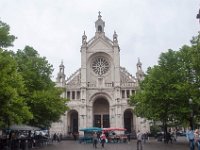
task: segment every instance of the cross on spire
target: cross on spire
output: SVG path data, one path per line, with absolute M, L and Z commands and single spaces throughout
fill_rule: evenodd
M 101 19 L 101 12 L 99 10 L 98 14 L 99 12 L 98 19 Z

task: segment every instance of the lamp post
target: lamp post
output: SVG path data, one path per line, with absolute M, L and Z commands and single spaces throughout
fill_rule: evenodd
M 194 129 L 193 118 L 194 117 L 193 110 L 193 102 L 191 98 L 190 97 L 189 102 L 191 108 L 190 121 L 190 125 L 192 131 Z

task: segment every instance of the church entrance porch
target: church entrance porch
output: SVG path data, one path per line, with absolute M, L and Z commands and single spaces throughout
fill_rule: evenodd
M 109 104 L 107 100 L 108 99 L 106 99 L 103 97 L 98 97 L 95 101 L 93 105 L 93 126 L 95 127 L 106 128 L 110 127 L 109 112 Z

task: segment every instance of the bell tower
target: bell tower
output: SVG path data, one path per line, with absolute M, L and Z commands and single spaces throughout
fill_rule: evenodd
M 102 15 L 101 17 L 101 13 L 99 10 L 98 20 L 95 22 L 96 34 L 101 34 L 105 35 L 104 28 L 105 26 L 105 22 L 101 19 Z
M 137 69 L 136 76 L 138 80 L 138 81 L 142 81 L 144 79 L 144 75 L 145 75 L 142 69 L 142 62 L 141 64 L 139 57 L 138 60 L 136 67 L 137 65 Z
M 56 79 L 58 84 L 60 85 L 64 85 L 65 83 L 65 78 L 66 76 L 64 71 L 65 67 L 63 64 L 63 61 L 61 61 L 61 63 L 59 67 L 59 71 L 57 75 L 57 78 Z

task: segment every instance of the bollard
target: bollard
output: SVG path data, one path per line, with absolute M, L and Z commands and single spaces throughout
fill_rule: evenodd
M 25 148 L 24 146 L 25 149 L 23 150 L 28 150 L 28 140 L 26 138 L 25 143 Z
M 20 150 L 20 142 L 22 141 L 18 140 L 17 139 L 16 148 L 18 150 Z

